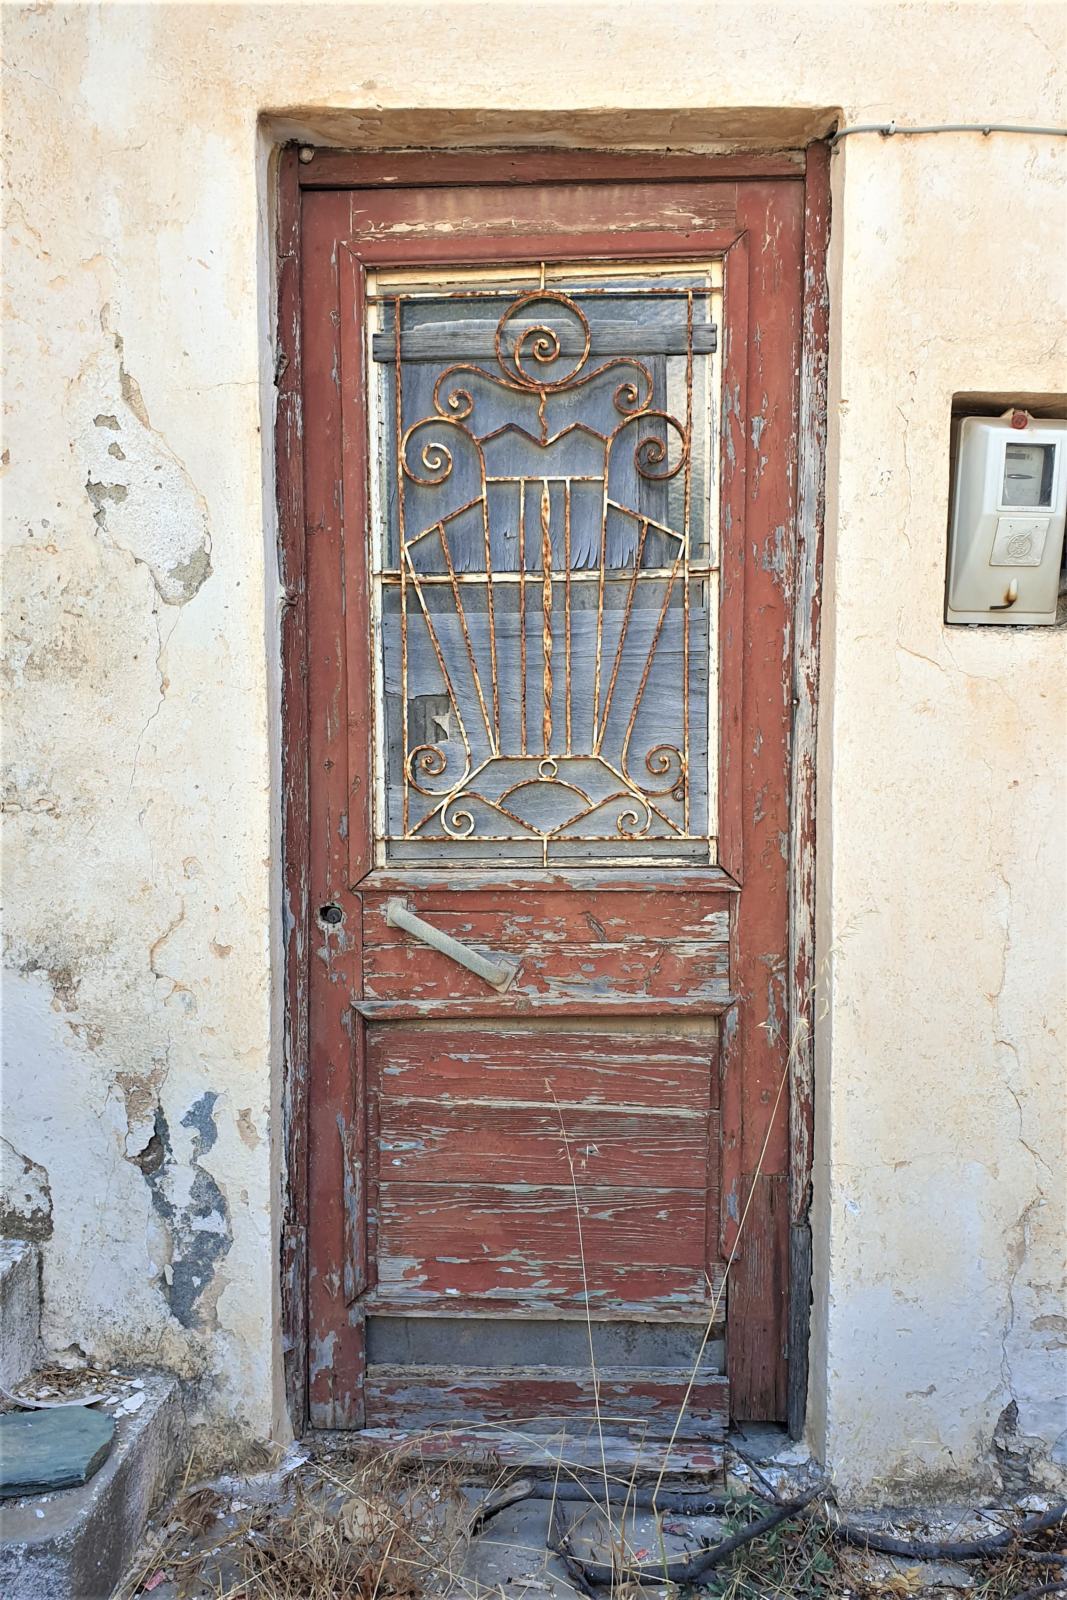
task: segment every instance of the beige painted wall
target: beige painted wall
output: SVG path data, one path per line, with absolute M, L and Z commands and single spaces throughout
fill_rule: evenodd
M 269 456 L 269 138 L 292 127 L 355 143 L 684 142 L 765 135 L 804 142 L 840 107 L 844 120 L 1063 122 L 1067 13 L 1052 5 L 720 5 L 9 5 L 4 12 L 7 111 L 6 764 L 7 989 L 2 1133 L 6 1226 L 46 1237 L 46 1336 L 106 1360 L 150 1356 L 185 1373 L 204 1421 L 253 1435 L 282 1430 L 276 1284 L 279 1120 L 278 601 Z M 1063 140 L 948 134 L 922 140 L 855 137 L 834 157 L 833 352 L 819 837 L 821 1010 L 812 1440 L 852 1497 L 994 1488 L 1006 1455 L 1044 1481 L 1065 1468 L 1064 1129 L 1064 634 L 946 630 L 941 622 L 950 399 L 955 390 L 1064 390 Z

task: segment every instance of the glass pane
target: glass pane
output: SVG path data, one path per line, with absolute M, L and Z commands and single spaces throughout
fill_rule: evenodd
M 708 861 L 713 855 L 711 752 L 717 550 L 713 436 L 717 374 L 714 315 L 719 290 L 710 267 L 585 274 L 566 268 L 542 284 L 487 283 L 484 275 L 435 286 L 415 281 L 373 285 L 372 389 L 378 421 L 375 443 L 381 778 L 377 820 L 388 860 L 456 862 Z
M 1052 483 L 1055 449 L 1054 445 L 1010 444 L 1006 445 L 1001 505 L 1016 507 L 1037 506 L 1052 506 Z

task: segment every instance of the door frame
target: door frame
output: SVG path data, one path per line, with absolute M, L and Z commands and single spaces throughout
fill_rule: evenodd
M 801 360 L 795 445 L 797 476 L 791 666 L 792 707 L 789 809 L 789 955 L 785 986 L 789 1048 L 788 1303 L 787 1423 L 794 1438 L 803 1431 L 807 1393 L 811 1279 L 810 1207 L 812 1175 L 814 1040 L 815 773 L 819 628 L 825 477 L 828 314 L 827 255 L 830 219 L 829 146 L 820 141 L 805 150 L 718 156 L 549 150 L 476 153 L 439 151 L 355 152 L 285 145 L 278 160 L 274 449 L 282 588 L 282 824 L 284 883 L 285 1016 L 282 1096 L 285 1182 L 281 1243 L 281 1306 L 284 1383 L 291 1422 L 297 1436 L 308 1426 L 309 1333 L 308 1326 L 309 966 L 315 926 L 310 898 L 307 663 L 308 659 L 301 347 L 301 190 L 492 183 L 603 182 L 789 178 L 804 185 L 804 216 Z

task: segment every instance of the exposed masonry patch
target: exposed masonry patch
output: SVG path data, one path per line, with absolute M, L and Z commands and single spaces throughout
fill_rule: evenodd
M 182 1119 L 182 1126 L 195 1130 L 192 1161 L 197 1162 L 202 1154 L 211 1149 L 217 1141 L 217 1130 L 213 1113 L 219 1095 L 213 1091 L 207 1091 L 193 1105 Z
M 1036 1471 L 1048 1449 L 1047 1441 L 1037 1437 L 1026 1437 L 1019 1430 L 1019 1405 L 1013 1398 L 1000 1414 L 993 1437 L 994 1450 L 1004 1489 L 1015 1496 L 1021 1496 L 1031 1491 L 1040 1480 L 1040 1474 Z
M 213 1177 L 199 1164 L 201 1156 L 213 1147 L 218 1136 L 213 1111 L 218 1095 L 210 1090 L 201 1096 L 181 1118 L 181 1126 L 192 1131 L 192 1150 L 187 1164 L 175 1159 L 169 1125 L 161 1107 L 156 1108 L 152 1133 L 140 1151 L 127 1157 L 142 1171 L 150 1191 L 152 1204 L 170 1240 L 170 1258 L 158 1283 L 172 1315 L 187 1329 L 214 1327 L 214 1282 L 218 1264 L 230 1250 L 233 1240 L 228 1204 Z
M 99 527 L 106 528 L 107 508 L 108 501 L 119 505 L 128 498 L 128 489 L 123 484 L 110 484 L 102 482 L 94 482 L 91 477 L 86 480 L 85 488 L 89 498 L 94 507 L 94 519 Z
M 159 1132 L 154 1131 L 143 1149 L 129 1157 L 132 1163 L 137 1166 L 147 1178 L 161 1169 L 166 1158 L 166 1150 Z
M 123 338 L 109 327 L 109 307 L 101 312 L 101 328 L 110 335 L 118 358 L 118 385 L 122 404 L 114 409 L 96 411 L 77 444 L 86 465 L 85 492 L 93 510 L 93 518 L 103 537 L 147 567 L 160 598 L 166 605 L 181 606 L 192 600 L 212 572 L 210 531 L 206 503 L 173 450 L 153 427 L 137 382 L 125 368 Z
M 37 974 L 44 974 L 56 1001 L 68 1011 L 77 1009 L 77 996 L 81 981 L 69 964 L 58 964 L 49 961 L 48 957 L 35 955 L 19 964 L 17 969 L 21 975 L 28 977 Z
M 5 1138 L 0 1137 L 0 1237 L 17 1238 L 41 1242 L 51 1238 L 53 1231 L 53 1211 L 51 1189 L 46 1169 L 21 1153 Z

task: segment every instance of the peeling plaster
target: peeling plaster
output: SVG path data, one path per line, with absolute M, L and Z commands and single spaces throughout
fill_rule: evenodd
M 94 399 L 117 380 L 121 403 L 107 411 L 95 411 L 78 444 L 78 455 L 86 464 L 85 492 L 93 508 L 93 518 L 102 535 L 148 568 L 160 600 L 167 606 L 183 606 L 194 598 L 211 573 L 211 541 L 207 503 L 172 448 L 152 426 L 139 385 L 125 367 L 123 337 L 111 328 L 109 304 L 100 313 L 101 328 L 111 339 L 117 359 L 110 381 L 98 369 L 90 386 Z
M 215 1282 L 218 1266 L 233 1245 L 228 1203 L 213 1176 L 201 1165 L 200 1158 L 216 1144 L 217 1132 L 213 1113 L 218 1094 L 209 1090 L 188 1109 L 180 1125 L 193 1131 L 193 1142 L 187 1165 L 176 1165 L 167 1119 L 161 1108 L 156 1110 L 151 1138 L 139 1154 L 130 1158 L 140 1168 L 151 1193 L 152 1204 L 164 1227 L 167 1258 L 157 1283 L 171 1314 L 186 1328 L 211 1328 L 217 1325 L 215 1303 L 218 1291 Z
M 51 1238 L 53 1232 L 52 1199 L 47 1172 L 43 1166 L 23 1155 L 5 1138 L 0 1137 L 0 1237 L 30 1240 L 42 1242 Z

